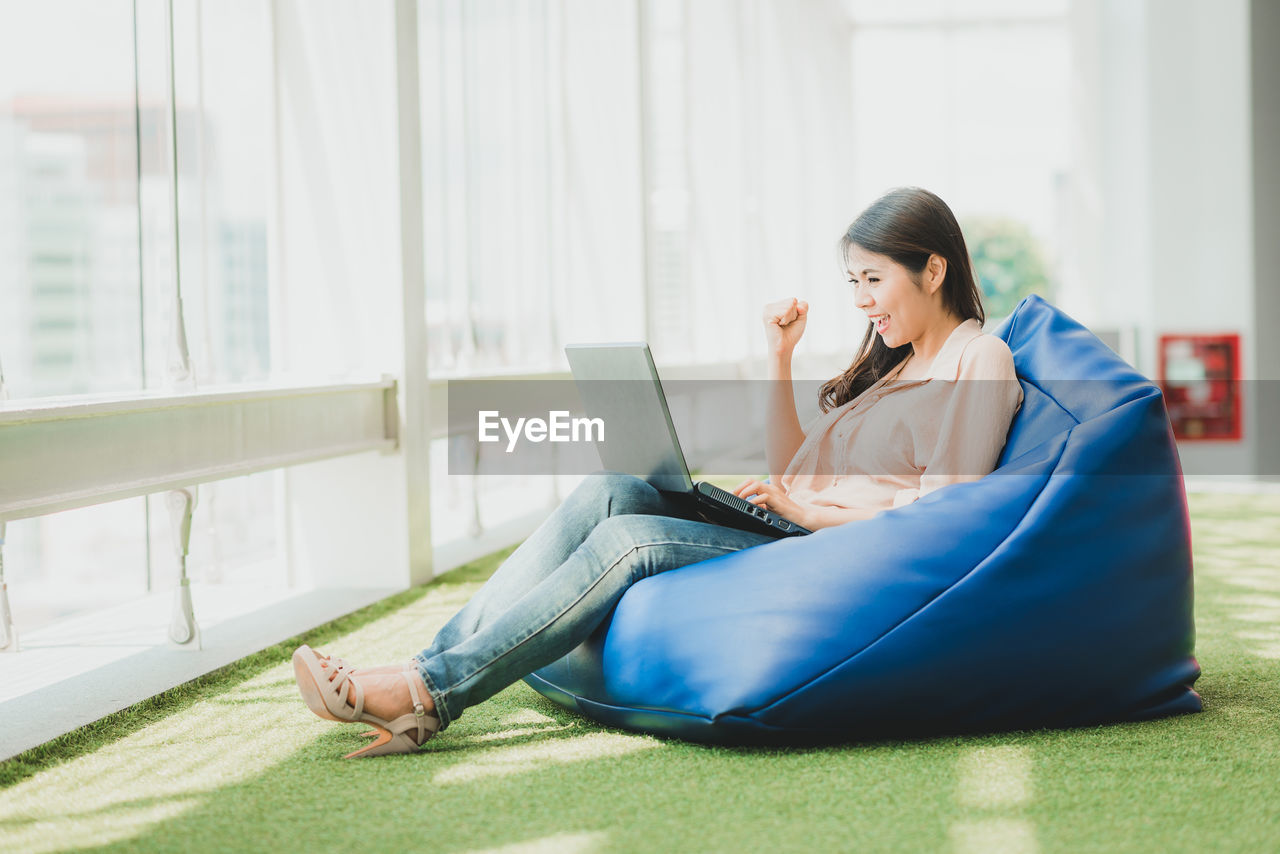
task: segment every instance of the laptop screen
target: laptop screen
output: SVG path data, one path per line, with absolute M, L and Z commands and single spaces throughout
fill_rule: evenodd
M 646 343 L 567 345 L 565 350 L 586 414 L 604 421 L 604 441 L 596 442 L 602 463 L 606 469 L 639 476 L 660 490 L 672 492 L 690 492 L 693 486 L 649 348 Z

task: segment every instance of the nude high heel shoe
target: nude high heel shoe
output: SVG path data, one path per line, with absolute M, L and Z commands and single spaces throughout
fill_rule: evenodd
M 366 674 L 388 672 L 395 672 L 402 669 L 407 670 L 415 669 L 412 661 L 401 665 L 386 665 L 369 668 L 362 668 L 338 657 L 325 655 L 305 644 L 301 649 L 306 650 L 325 666 L 326 661 L 336 668 L 346 668 L 353 673 L 362 672 Z
M 329 666 L 335 659 L 317 656 L 309 646 L 304 645 L 296 650 L 292 658 L 296 681 L 308 707 L 320 717 L 339 722 L 359 722 L 373 726 L 373 731 L 364 734 L 376 736 L 372 743 L 349 754 L 345 758 L 415 752 L 438 731 L 440 724 L 438 716 L 426 712 L 418 687 L 418 677 L 410 666 L 399 671 L 408 685 L 414 707 L 413 711 L 387 721 L 364 711 L 364 691 L 359 683 L 351 679 L 352 671 L 344 666 Z M 355 698 L 354 708 L 346 702 L 353 689 Z

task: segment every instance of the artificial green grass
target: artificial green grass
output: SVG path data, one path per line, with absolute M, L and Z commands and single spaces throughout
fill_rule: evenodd
M 1280 851 L 1280 496 L 1196 494 L 1191 497 L 1196 562 L 1198 646 L 1205 713 L 1139 724 L 793 749 L 711 748 L 604 728 L 557 707 L 520 682 L 466 713 L 419 754 L 344 762 L 340 756 L 363 743 L 355 726 L 331 724 L 310 715 L 297 695 L 287 657 L 296 643 L 307 642 L 362 663 L 406 659 L 459 607 L 499 561 L 495 556 L 273 648 L 0 765 L 0 850 L 255 851 L 341 846 L 350 851 L 626 851 L 653 850 L 1064 851 Z

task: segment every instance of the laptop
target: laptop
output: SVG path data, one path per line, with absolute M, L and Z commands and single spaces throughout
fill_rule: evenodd
M 778 538 L 803 535 L 811 531 L 767 509 L 755 505 L 726 490 L 706 482 L 694 482 L 690 476 L 655 365 L 647 343 L 581 344 L 566 346 L 565 351 L 588 418 L 601 418 L 605 425 L 604 441 L 596 443 L 605 469 L 639 476 L 664 493 L 685 496 L 691 510 L 706 521 Z

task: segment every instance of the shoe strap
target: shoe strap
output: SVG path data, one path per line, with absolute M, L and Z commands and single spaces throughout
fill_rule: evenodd
M 419 693 L 417 685 L 418 680 L 418 672 L 416 668 L 409 669 L 407 668 L 400 672 L 408 685 L 413 701 L 414 709 L 413 713 L 416 720 L 418 731 L 417 743 L 421 745 L 425 741 L 428 730 L 426 719 L 431 716 L 437 720 L 437 726 L 429 729 L 433 734 L 438 727 L 438 716 L 428 715 Z
M 352 678 L 352 671 L 344 669 L 338 669 L 332 683 L 333 689 L 337 691 L 339 702 L 344 708 L 347 704 L 350 692 L 354 689 L 355 697 L 354 709 L 351 715 L 350 720 L 359 720 L 363 713 L 364 703 L 364 691 L 360 683 Z
M 335 669 L 343 669 L 341 668 L 353 669 L 345 659 L 332 655 L 320 655 L 317 650 L 312 650 L 323 668 L 331 666 Z

